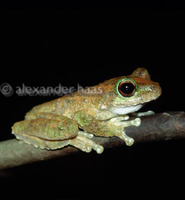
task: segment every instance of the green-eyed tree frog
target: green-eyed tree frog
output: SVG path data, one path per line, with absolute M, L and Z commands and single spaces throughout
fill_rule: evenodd
M 71 145 L 82 150 L 82 151 L 89 152 L 93 149 L 98 153 L 103 153 L 103 147 L 90 139 L 95 135 L 96 136 L 109 137 L 116 136 L 124 140 L 126 144 L 130 146 L 134 143 L 134 139 L 127 136 L 124 129 L 130 126 L 139 126 L 141 123 L 140 115 L 136 114 L 137 118 L 130 120 L 128 114 L 136 112 L 147 102 L 157 99 L 161 94 L 161 88 L 158 83 L 151 80 L 147 70 L 143 68 L 138 68 L 130 75 L 117 77 L 103 82 L 98 85 L 77 91 L 69 95 L 64 96 L 52 101 L 36 106 L 25 115 L 25 120 L 15 123 L 12 128 L 12 132 L 17 138 L 42 149 L 54 150 L 69 145 Z

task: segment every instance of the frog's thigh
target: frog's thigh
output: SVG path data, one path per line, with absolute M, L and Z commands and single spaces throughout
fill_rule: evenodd
M 41 148 L 54 149 L 60 148 L 68 144 L 66 140 L 74 137 L 77 136 L 78 132 L 78 125 L 72 120 L 64 116 L 63 120 L 45 119 L 34 119 L 26 120 L 19 122 L 15 123 L 12 128 L 12 132 L 17 138 L 22 140 L 28 143 Z M 48 144 L 51 143 L 50 145 Z

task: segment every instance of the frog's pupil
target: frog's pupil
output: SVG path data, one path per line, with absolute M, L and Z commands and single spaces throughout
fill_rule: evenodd
M 122 84 L 121 89 L 124 93 L 129 94 L 133 92 L 134 88 L 133 84 L 129 83 L 124 83 L 126 84 Z
M 130 96 L 134 93 L 135 89 L 135 85 L 133 83 L 128 82 L 120 84 L 119 88 L 119 92 L 124 96 Z

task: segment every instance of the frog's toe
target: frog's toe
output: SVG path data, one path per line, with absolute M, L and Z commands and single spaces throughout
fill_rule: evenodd
M 82 133 L 78 133 L 78 136 L 74 138 L 69 140 L 69 144 L 76 147 L 77 148 L 81 149 L 83 151 L 89 153 L 87 152 L 91 152 L 92 148 L 93 149 L 99 154 L 103 152 L 103 150 L 104 150 L 102 146 L 97 144 L 89 138 L 93 137 L 90 134 L 86 135 L 87 133 L 80 132 Z
M 115 135 L 118 137 L 124 141 L 125 141 L 126 145 L 129 146 L 133 145 L 134 141 L 134 139 L 126 135 L 125 131 L 121 131 L 123 132 L 119 132 Z
M 147 116 L 155 114 L 155 112 L 150 110 L 149 111 L 136 113 L 136 116 L 139 117 Z
M 134 142 L 134 139 L 129 137 L 125 139 L 125 142 L 127 146 L 132 146 Z
M 94 135 L 93 134 L 82 131 L 78 131 L 78 135 L 85 137 L 90 139 L 94 137 Z
M 93 148 L 98 154 L 101 154 L 102 153 L 104 149 L 103 146 L 99 145 L 92 141 L 88 143 L 90 143 L 91 144 L 84 145 L 83 148 L 80 149 L 86 152 L 91 152 Z
M 140 126 L 141 124 L 141 119 L 139 118 L 137 118 L 133 120 L 132 123 L 134 126 Z
M 96 144 L 93 146 L 93 149 L 99 154 L 101 154 L 104 150 L 103 146 Z
M 92 151 L 92 147 L 88 146 L 85 146 L 85 145 L 80 149 L 83 151 L 88 153 Z

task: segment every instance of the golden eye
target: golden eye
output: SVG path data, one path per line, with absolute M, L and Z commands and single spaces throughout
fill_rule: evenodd
M 129 97 L 133 95 L 135 93 L 136 89 L 135 83 L 131 81 L 127 80 L 128 81 L 120 82 L 118 86 L 118 90 L 121 95 L 125 97 Z

